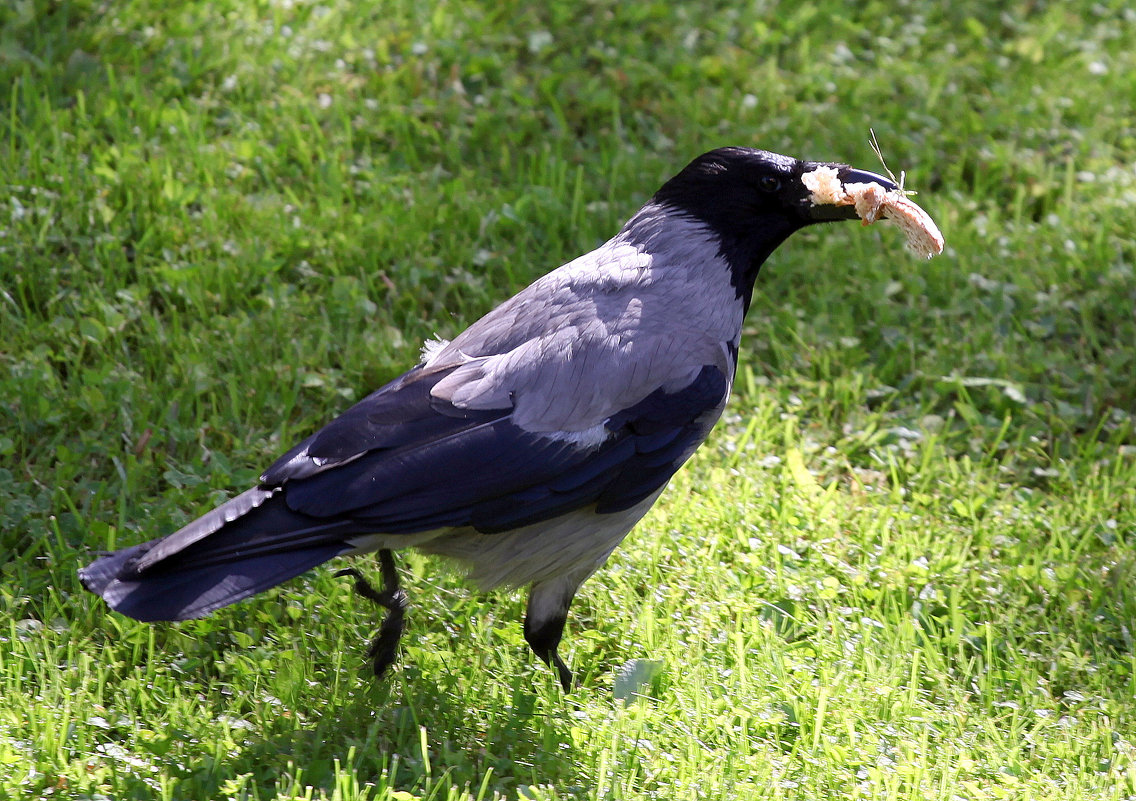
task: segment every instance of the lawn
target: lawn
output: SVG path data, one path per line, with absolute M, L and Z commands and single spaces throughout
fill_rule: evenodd
M 16 0 L 0 9 L 0 798 L 81 799 L 889 799 L 1134 799 L 1136 794 L 1136 15 L 1126 1 L 982 4 L 586 2 Z M 700 152 L 729 143 L 879 169 L 868 131 L 946 233 L 947 252 L 929 263 L 912 257 L 894 228 L 831 225 L 794 236 L 765 266 L 746 325 L 737 387 L 722 425 L 574 604 L 562 652 L 581 682 L 568 696 L 522 641 L 520 594 L 477 595 L 439 561 L 405 552 L 400 562 L 412 603 L 401 665 L 377 684 L 362 661 L 377 611 L 325 567 L 199 622 L 147 625 L 114 614 L 80 587 L 74 571 L 97 551 L 163 535 L 245 487 L 289 445 L 415 361 L 422 339 L 451 336 L 532 279 L 603 241 L 667 178 Z

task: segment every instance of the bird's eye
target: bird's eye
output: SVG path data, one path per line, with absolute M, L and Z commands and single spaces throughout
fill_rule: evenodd
M 765 175 L 760 178 L 758 184 L 760 189 L 764 192 L 770 193 L 778 191 L 781 187 L 781 182 L 778 177 L 770 175 Z

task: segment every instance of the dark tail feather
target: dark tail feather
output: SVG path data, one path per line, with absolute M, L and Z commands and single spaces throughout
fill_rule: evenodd
M 79 578 L 87 589 L 103 598 L 112 609 L 141 621 L 180 620 L 199 617 L 288 580 L 352 548 L 344 538 L 360 531 L 351 521 L 327 521 L 290 511 L 279 491 L 253 489 L 233 499 L 171 535 L 112 553 L 79 570 Z

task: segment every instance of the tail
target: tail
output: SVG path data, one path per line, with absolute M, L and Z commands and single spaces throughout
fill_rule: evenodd
M 250 489 L 168 536 L 112 553 L 79 570 L 79 577 L 85 588 L 102 597 L 113 610 L 141 621 L 183 620 L 202 616 L 288 580 L 340 554 L 354 550 L 345 537 L 360 533 L 358 526 L 350 521 L 314 518 L 288 509 L 282 490 Z

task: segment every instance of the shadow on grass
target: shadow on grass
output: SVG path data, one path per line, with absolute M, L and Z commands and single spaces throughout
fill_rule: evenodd
M 553 710 L 530 689 L 520 687 L 533 676 L 519 676 L 510 704 L 494 704 L 492 720 L 477 706 L 477 690 L 460 679 L 438 682 L 409 666 L 389 682 L 377 682 L 363 672 L 346 680 L 354 683 L 345 702 L 319 713 L 312 709 L 306 721 L 299 720 L 282 704 L 281 713 L 261 738 L 249 739 L 238 751 L 210 756 L 180 775 L 173 784 L 174 797 L 220 797 L 242 782 L 255 786 L 260 797 L 274 797 L 281 793 L 304 795 L 305 787 L 317 787 L 332 797 L 337 791 L 346 797 L 380 795 L 388 788 L 424 797 L 447 797 L 448 787 L 466 788 L 475 798 L 484 782 L 489 789 L 514 798 L 517 786 L 548 784 L 567 789 L 585 784 L 569 736 L 570 709 Z

